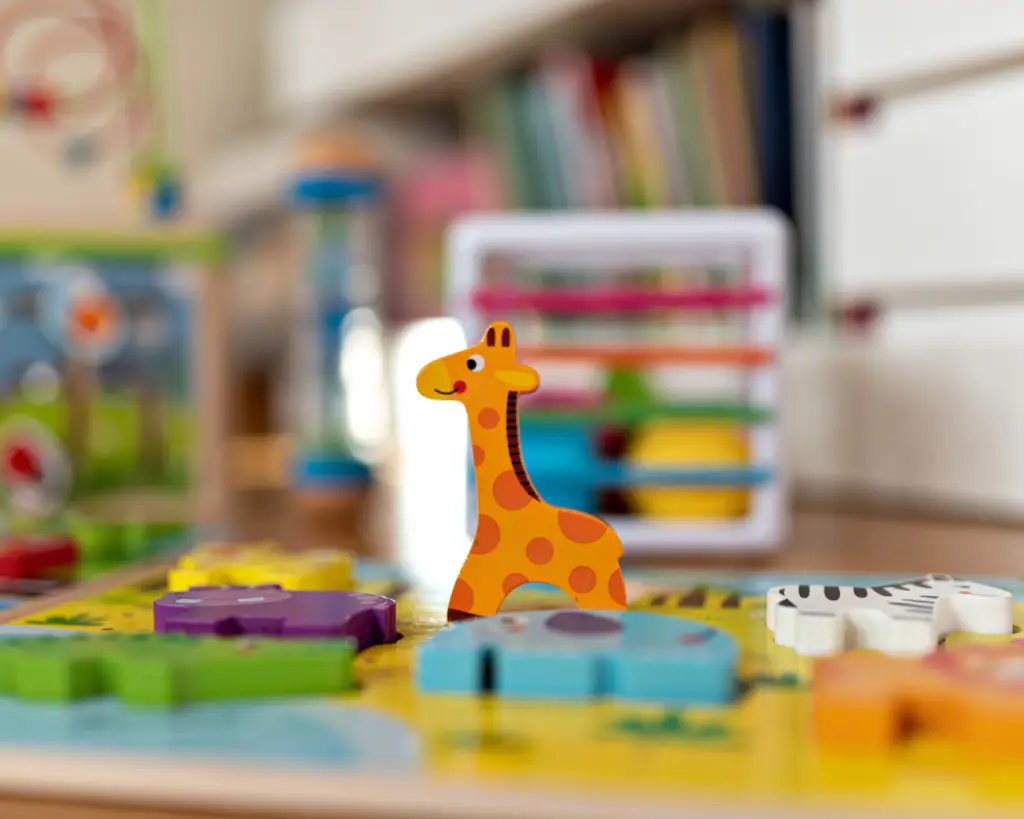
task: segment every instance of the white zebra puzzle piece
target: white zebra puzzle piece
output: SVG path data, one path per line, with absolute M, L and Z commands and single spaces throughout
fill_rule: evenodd
M 803 656 L 827 656 L 855 649 L 870 649 L 893 655 L 919 656 L 935 650 L 940 639 L 955 631 L 985 634 L 1010 634 L 1013 628 L 1012 616 L 1013 598 L 1009 591 L 940 574 L 931 574 L 918 579 L 876 586 L 847 586 L 803 584 L 773 587 L 767 594 L 766 609 L 767 624 L 777 644 L 790 647 Z

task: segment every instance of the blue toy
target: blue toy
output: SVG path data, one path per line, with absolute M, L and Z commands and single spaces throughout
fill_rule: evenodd
M 471 695 L 491 691 L 499 696 L 528 699 L 582 700 L 609 697 L 621 700 L 713 705 L 729 703 L 736 694 L 736 672 L 739 650 L 736 640 L 723 631 L 698 622 L 640 612 L 588 612 L 571 610 L 520 612 L 483 619 L 459 622 L 439 633 L 419 649 L 415 680 L 421 692 Z
M 361 492 L 372 483 L 366 443 L 353 433 L 351 400 L 345 394 L 359 388 L 343 375 L 344 352 L 359 327 L 368 328 L 367 316 L 374 312 L 379 264 L 376 224 L 384 199 L 383 182 L 375 169 L 335 154 L 335 145 L 314 143 L 304 146 L 298 174 L 289 188 L 290 203 L 306 224 L 308 241 L 304 266 L 303 307 L 293 332 L 295 354 L 293 375 L 298 408 L 294 433 L 296 449 L 292 478 L 299 491 Z
M 166 220 L 178 215 L 181 209 L 183 200 L 183 193 L 180 180 L 170 172 L 166 172 L 159 175 L 154 181 L 149 200 L 150 215 L 153 220 L 158 221 Z

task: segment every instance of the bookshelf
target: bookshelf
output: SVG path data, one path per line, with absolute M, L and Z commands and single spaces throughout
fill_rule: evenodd
M 646 40 L 706 10 L 737 5 L 726 0 L 442 0 L 428 4 L 413 0 L 380 0 L 358 7 L 333 0 L 279 0 L 271 5 L 266 24 L 270 53 L 266 94 L 269 117 L 265 125 L 228 145 L 208 161 L 196 179 L 195 206 L 208 219 L 227 224 L 256 211 L 279 207 L 278 196 L 289 161 L 288 148 L 301 133 L 341 120 L 379 121 L 393 114 L 429 114 L 434 106 L 447 103 L 471 86 L 521 63 L 556 44 L 591 45 L 616 40 Z M 806 19 L 816 0 L 756 0 L 745 5 L 761 8 L 789 8 Z M 399 128 L 413 133 L 406 142 L 422 139 L 406 117 Z M 808 42 L 801 50 L 809 54 L 814 49 Z M 395 28 L 395 19 L 405 20 L 405 26 Z

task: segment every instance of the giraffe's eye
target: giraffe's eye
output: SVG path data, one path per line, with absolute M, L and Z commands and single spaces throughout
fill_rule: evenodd
M 484 369 L 484 360 L 482 356 L 478 355 L 473 355 L 467 360 L 466 365 L 470 371 L 478 372 Z

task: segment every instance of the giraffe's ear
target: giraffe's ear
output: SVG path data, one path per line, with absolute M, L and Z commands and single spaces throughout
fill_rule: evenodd
M 495 373 L 495 378 L 508 387 L 518 392 L 525 393 L 532 392 L 539 388 L 540 381 L 538 373 L 532 368 L 524 365 L 518 365 L 514 368 L 500 370 Z
M 499 347 L 509 349 L 513 349 L 515 345 L 515 339 L 514 332 L 509 324 L 502 322 L 497 322 L 490 325 L 485 332 L 483 340 L 484 344 L 488 347 Z

